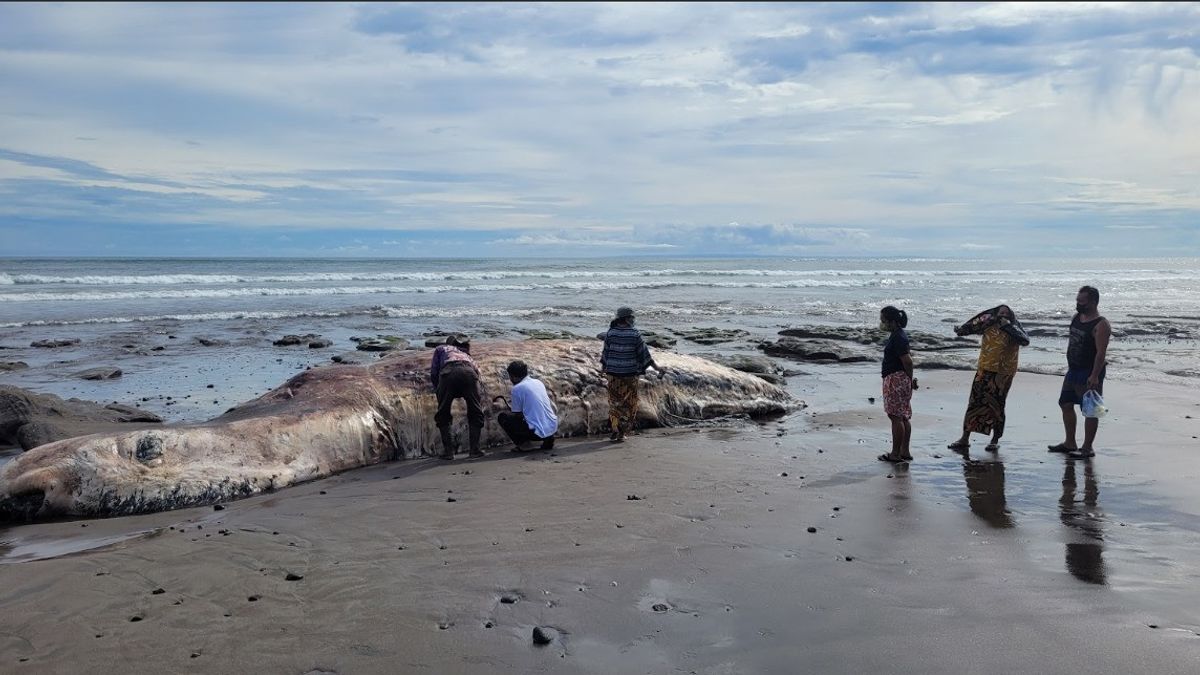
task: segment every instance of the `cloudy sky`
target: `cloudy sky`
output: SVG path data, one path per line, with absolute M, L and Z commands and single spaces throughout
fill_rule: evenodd
M 90 4 L 1 4 L 0 16 L 0 255 L 562 256 L 735 254 L 980 256 L 994 254 L 1197 255 L 1200 237 L 1200 4 L 575 4 L 493 3 L 449 4 Z

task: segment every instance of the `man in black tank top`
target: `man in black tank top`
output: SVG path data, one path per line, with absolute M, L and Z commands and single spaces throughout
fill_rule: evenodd
M 1090 389 L 1102 394 L 1106 362 L 1106 353 L 1111 333 L 1110 323 L 1098 313 L 1099 292 L 1094 287 L 1084 286 L 1079 290 L 1076 300 L 1077 311 L 1072 320 L 1067 350 L 1068 371 L 1065 377 L 1059 399 L 1065 430 L 1065 440 L 1061 444 L 1049 446 L 1049 451 L 1067 453 L 1076 458 L 1086 458 L 1094 455 L 1093 443 L 1098 429 L 1098 418 L 1086 418 L 1084 425 L 1084 442 L 1081 447 L 1076 444 L 1076 415 L 1073 406 L 1081 404 L 1084 393 Z

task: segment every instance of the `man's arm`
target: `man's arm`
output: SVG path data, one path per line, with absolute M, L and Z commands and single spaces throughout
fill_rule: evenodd
M 1105 367 L 1106 363 L 1106 354 L 1111 334 L 1111 324 L 1105 319 L 1099 322 L 1096 328 L 1095 335 L 1096 357 L 1089 377 L 1087 381 L 1087 385 L 1089 389 L 1094 388 L 1099 385 L 1099 378 Z
M 524 408 L 524 390 L 514 386 L 511 392 L 511 399 L 510 410 L 515 413 L 522 413 Z

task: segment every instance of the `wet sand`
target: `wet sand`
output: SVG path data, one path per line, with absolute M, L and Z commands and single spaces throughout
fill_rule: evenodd
M 1148 383 L 1111 382 L 1095 460 L 1073 462 L 1044 450 L 1061 439 L 1056 378 L 1021 373 L 1009 398 L 1009 430 L 998 456 L 983 452 L 984 436 L 975 436 L 970 463 L 944 448 L 957 434 L 971 373 L 923 372 L 914 404 L 914 464 L 905 469 L 875 461 L 890 437 L 879 401 L 877 365 L 858 366 L 809 366 L 788 387 L 810 407 L 785 419 L 715 428 L 655 430 L 615 446 L 596 438 L 562 440 L 554 453 L 508 454 L 501 449 L 479 462 L 420 460 L 380 465 L 228 505 L 127 518 L 28 525 L 0 532 L 0 669 L 4 672 L 429 673 L 763 673 L 814 672 L 990 673 L 1195 672 L 1200 659 L 1200 496 L 1197 492 L 1200 408 L 1190 390 Z M 555 628 L 550 645 L 534 645 L 531 636 L 536 626 Z

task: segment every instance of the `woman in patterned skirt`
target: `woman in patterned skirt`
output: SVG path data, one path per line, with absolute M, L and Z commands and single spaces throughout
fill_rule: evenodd
M 969 437 L 971 433 L 992 434 L 991 442 L 984 449 L 996 453 L 1005 427 L 1005 409 L 1006 399 L 1018 366 L 1018 354 L 1020 347 L 1029 345 L 1029 338 L 1009 306 L 1001 305 L 980 313 L 962 325 L 955 328 L 956 335 L 982 334 L 982 339 L 977 371 L 971 389 L 961 437 L 948 445 L 949 449 L 965 454 L 969 449 Z

